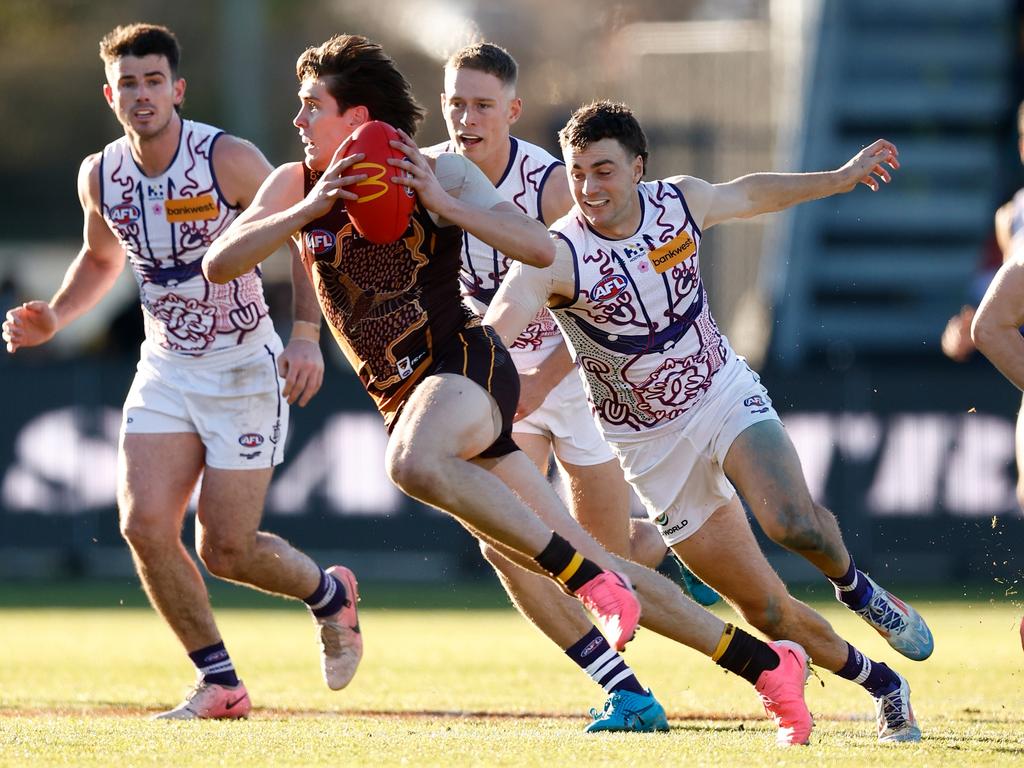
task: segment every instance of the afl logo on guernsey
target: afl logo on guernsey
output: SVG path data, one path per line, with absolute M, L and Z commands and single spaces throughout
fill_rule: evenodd
M 117 224 L 125 224 L 138 220 L 141 214 L 139 208 L 132 204 L 126 202 L 111 208 L 109 212 L 110 219 Z
M 623 276 L 618 274 L 611 274 L 599 281 L 593 288 L 591 292 L 591 297 L 598 302 L 610 299 L 622 292 L 627 286 L 627 282 Z
M 264 438 L 259 433 L 248 433 L 240 436 L 238 440 L 240 444 L 245 447 L 252 448 L 259 446 L 264 442 Z
M 328 252 L 334 249 L 336 241 L 335 235 L 327 230 L 320 229 L 316 229 L 305 233 L 305 244 L 308 251 L 314 255 L 318 256 Z

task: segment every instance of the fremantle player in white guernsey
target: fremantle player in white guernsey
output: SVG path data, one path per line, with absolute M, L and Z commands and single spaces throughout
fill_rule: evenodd
M 880 741 L 915 741 L 921 736 L 910 706 L 908 681 L 884 665 L 870 660 L 839 637 L 821 616 L 790 596 L 757 546 L 736 490 L 769 536 L 815 565 L 834 583 L 838 597 L 879 631 L 897 651 L 919 661 L 933 651 L 932 635 L 918 613 L 874 583 L 854 566 L 832 514 L 811 500 L 797 456 L 758 376 L 734 353 L 712 318 L 698 267 L 702 231 L 721 222 L 784 209 L 802 202 L 848 191 L 862 183 L 876 191 L 898 165 L 896 147 L 880 139 L 834 172 L 799 174 L 752 174 L 725 184 L 712 184 L 686 175 L 644 183 L 648 144 L 639 123 L 625 105 L 600 102 L 577 109 L 559 135 L 576 207 L 551 228 L 559 242 L 554 265 L 543 270 L 514 265 L 484 318 L 507 340 L 515 338 L 541 306 L 550 306 L 585 377 L 589 400 L 628 478 L 666 541 L 697 575 L 727 598 L 749 622 L 773 638 L 783 634 L 803 644 L 816 663 L 863 686 L 875 700 Z
M 258 530 L 272 467 L 282 461 L 290 403 L 306 404 L 322 383 L 323 362 L 318 343 L 320 319 L 316 298 L 297 259 L 294 271 L 294 326 L 285 351 L 269 319 L 259 273 L 253 270 L 224 286 L 209 283 L 202 273 L 202 258 L 210 244 L 251 201 L 272 168 L 256 147 L 210 126 L 180 118 L 186 81 L 178 75 L 179 47 L 170 29 L 137 23 L 113 29 L 99 44 L 107 81 L 102 90 L 125 135 L 83 161 L 77 183 L 85 220 L 84 243 L 53 300 L 28 302 L 9 311 L 2 332 L 9 352 L 43 343 L 98 302 L 119 276 L 127 257 L 139 287 L 146 332 L 137 373 L 125 403 L 118 457 L 118 501 L 121 528 L 150 601 L 170 626 L 196 667 L 198 683 L 183 703 L 158 717 L 170 719 L 245 717 L 252 707 L 215 623 L 203 579 L 181 542 L 181 527 L 192 491 L 200 480 L 195 546 L 203 563 L 215 576 L 306 601 L 319 627 L 324 672 L 330 687 L 341 687 L 354 672 L 358 658 L 337 656 L 335 638 L 354 617 L 355 582 L 347 568 L 324 570 L 279 537 Z

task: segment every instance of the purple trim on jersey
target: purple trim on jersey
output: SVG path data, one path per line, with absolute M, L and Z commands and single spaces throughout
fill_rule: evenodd
M 679 186 L 672 182 L 662 181 L 662 183 L 673 188 L 678 194 L 679 199 L 682 205 L 687 218 L 687 222 L 684 222 L 683 227 L 688 223 L 692 225 L 694 230 L 698 237 L 702 236 L 701 228 L 697 225 L 693 217 L 686 201 L 685 196 Z
M 570 307 L 578 301 L 580 290 L 580 273 L 578 259 L 578 255 L 573 244 L 565 235 L 560 232 L 551 232 L 566 243 L 570 249 L 573 260 L 574 278 L 574 291 L 573 295 L 568 302 L 550 307 L 553 309 L 564 309 Z
M 584 321 L 574 313 L 565 313 L 565 317 L 572 322 L 580 331 L 594 342 L 607 349 L 626 356 L 641 355 L 653 352 L 662 353 L 683 338 L 693 325 L 703 309 L 703 290 L 681 318 L 661 331 L 651 334 L 632 336 L 602 331 Z
M 154 179 L 164 175 L 172 168 L 181 150 L 185 132 L 185 125 L 186 121 L 180 117 L 180 123 L 179 140 L 174 154 L 171 160 L 167 166 L 154 176 L 150 176 L 145 173 L 143 169 L 139 166 L 129 144 L 127 153 L 144 179 Z
M 164 268 L 140 265 L 139 272 L 146 281 L 165 287 L 174 284 L 179 284 L 202 274 L 202 259 L 197 259 L 192 262 Z
M 537 200 L 538 213 L 536 218 L 543 223 L 548 224 L 544 218 L 543 205 L 543 192 L 551 174 L 554 170 L 560 167 L 564 169 L 565 165 L 564 162 L 558 161 L 548 166 L 539 184 Z
M 606 242 L 612 243 L 630 239 L 636 236 L 643 227 L 646 214 L 644 196 L 641 192 L 640 186 L 637 184 L 636 191 L 639 200 L 641 213 L 637 229 L 631 234 L 621 238 L 610 238 L 602 234 L 593 228 L 587 220 L 583 215 L 583 221 L 588 230 L 597 237 Z
M 208 160 L 210 174 L 214 188 L 221 202 L 230 210 L 238 210 L 242 207 L 239 205 L 232 205 L 226 198 L 219 184 L 213 160 L 214 156 L 214 150 L 217 140 L 226 134 L 224 131 L 220 131 L 211 137 Z
M 106 218 L 106 207 L 104 204 L 104 185 L 105 175 L 104 171 L 105 157 L 105 149 L 100 152 L 99 163 L 99 205 L 101 217 Z M 106 222 L 108 229 L 110 229 L 110 222 Z
M 510 144 L 510 149 L 508 161 L 506 167 L 498 181 L 494 186 L 498 187 L 503 183 L 510 172 L 514 164 L 514 160 L 518 151 L 518 142 L 515 137 L 509 136 Z
M 146 206 L 141 205 L 141 214 L 143 237 L 149 259 L 154 262 L 159 262 L 150 243 L 148 229 L 148 210 Z M 140 202 L 144 202 L 145 199 L 142 180 L 140 180 L 135 190 L 135 192 Z M 175 244 L 173 225 L 171 226 L 171 234 L 172 258 L 178 259 L 175 250 Z M 167 185 L 170 189 L 170 180 Z

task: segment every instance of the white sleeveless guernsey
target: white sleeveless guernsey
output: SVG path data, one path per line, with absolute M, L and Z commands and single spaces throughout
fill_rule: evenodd
M 574 261 L 576 292 L 569 303 L 551 312 L 563 333 L 569 338 L 585 380 L 588 398 L 607 436 L 634 434 L 661 426 L 693 409 L 710 386 L 715 373 L 735 355 L 710 314 L 699 270 L 698 255 L 701 232 L 693 222 L 681 191 L 672 183 L 657 181 L 638 184 L 642 220 L 635 234 L 622 240 L 609 240 L 592 231 L 577 207 L 553 225 L 552 231 L 569 245 Z
M 542 196 L 545 185 L 552 173 L 564 172 L 564 163 L 539 146 L 511 137 L 508 163 L 496 187 L 504 199 L 514 203 L 524 214 L 543 222 Z M 463 240 L 463 263 L 460 277 L 464 299 L 477 315 L 483 316 L 512 262 L 498 251 L 475 236 L 465 233 Z M 546 308 L 534 318 L 512 346 L 510 350 L 518 368 L 522 370 L 538 365 L 561 341 L 560 332 Z M 455 151 L 448 142 L 430 149 L 434 151 Z
M 147 342 L 172 353 L 194 356 L 259 341 L 272 332 L 259 271 L 255 269 L 225 285 L 211 284 L 201 272 L 202 257 L 213 240 L 228 227 L 240 210 L 225 200 L 216 180 L 211 160 L 214 145 L 223 132 L 209 125 L 183 119 L 178 150 L 168 169 L 159 176 L 147 177 L 135 162 L 125 136 L 107 145 L 102 154 L 100 173 L 102 215 L 126 251 L 139 287 Z

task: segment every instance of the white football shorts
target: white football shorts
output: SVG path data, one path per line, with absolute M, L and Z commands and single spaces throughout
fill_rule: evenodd
M 122 429 L 125 434 L 197 433 L 206 448 L 206 465 L 219 469 L 251 469 L 272 467 L 282 462 L 289 421 L 289 405 L 281 393 L 285 381 L 278 376 L 278 360 L 282 351 L 282 342 L 273 331 L 258 341 L 192 358 L 173 355 L 147 342 L 143 344 L 135 378 L 124 403 Z
M 687 538 L 697 531 L 713 512 L 731 500 L 736 492 L 721 467 L 733 442 L 744 430 L 756 423 L 769 420 L 780 421 L 766 389 L 742 357 L 734 356 L 717 373 L 701 401 L 691 410 L 668 425 L 633 435 L 610 435 L 609 443 L 619 459 L 627 479 L 639 497 L 649 517 L 659 529 L 665 542 L 670 546 Z
M 616 458 L 602 435 L 589 407 L 581 378 L 577 370 L 572 370 L 553 388 L 539 408 L 523 419 L 513 424 L 513 434 L 537 434 L 546 437 L 551 443 L 554 454 L 561 462 L 581 466 L 591 466 L 605 463 Z

